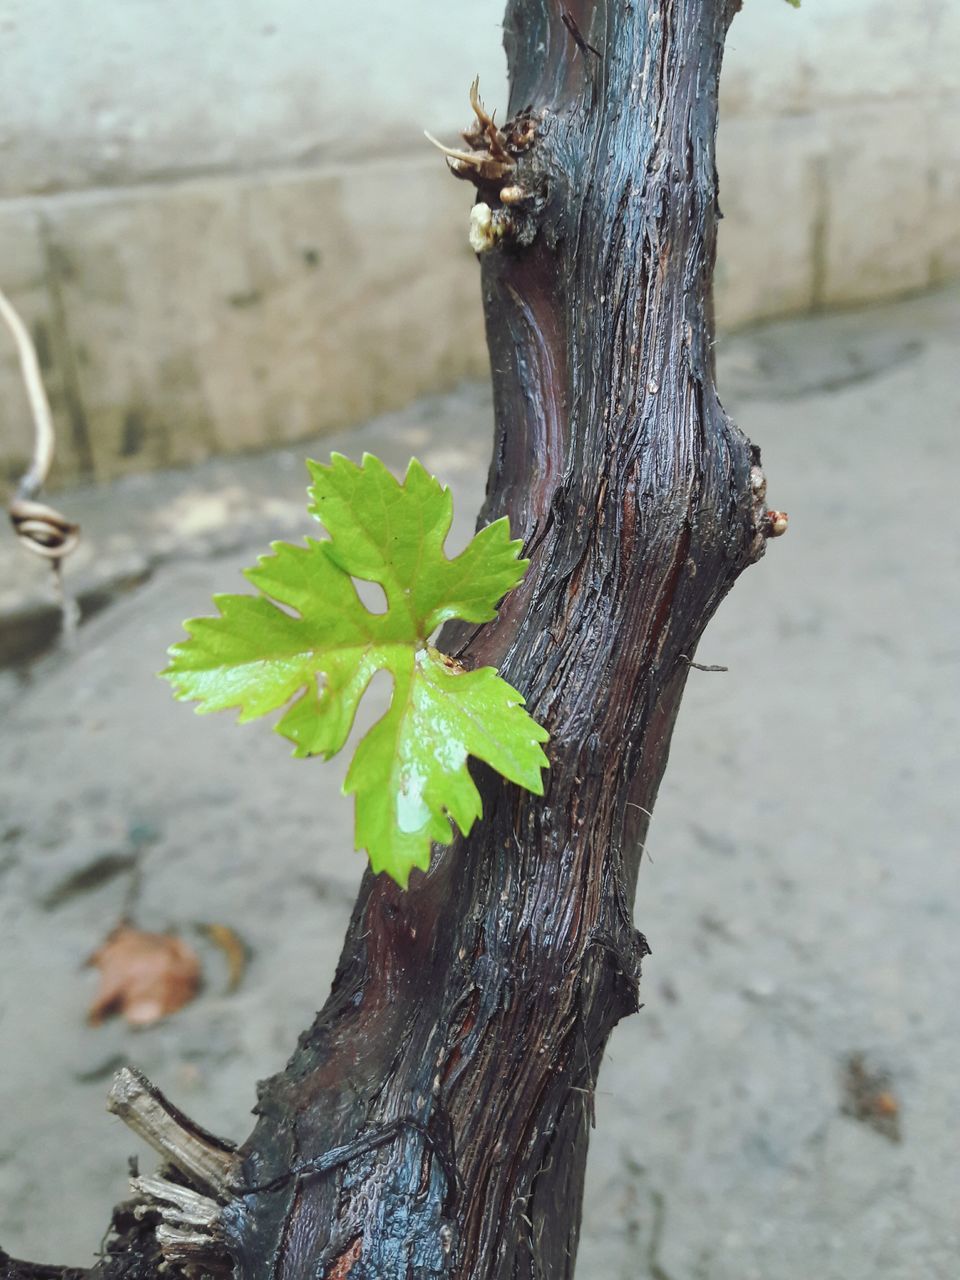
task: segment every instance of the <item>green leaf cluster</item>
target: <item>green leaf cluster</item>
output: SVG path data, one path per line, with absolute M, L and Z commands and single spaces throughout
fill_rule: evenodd
M 388 711 L 359 742 L 342 790 L 356 797 L 355 845 L 367 850 L 374 871 L 384 871 L 405 887 L 412 867 L 428 868 L 431 843 L 450 843 L 453 823 L 466 834 L 481 814 L 481 799 L 466 763 L 473 756 L 532 793 L 541 794 L 547 732 L 525 712 L 521 695 L 491 668 L 467 671 L 429 645 L 434 630 L 449 618 L 480 624 L 495 617 L 498 600 L 521 581 L 527 566 L 504 518 L 481 530 L 461 554 L 449 560 L 443 548 L 452 520 L 452 496 L 414 459 L 400 483 L 378 459 L 367 453 L 359 466 L 334 453 L 328 466 L 311 462 L 310 512 L 330 535 L 298 546 L 279 542 L 244 575 L 260 594 L 215 596 L 219 616 L 187 621 L 188 639 L 170 648 L 171 665 L 164 671 L 179 698 L 198 701 L 200 713 L 236 707 L 243 722 L 287 707 L 275 729 L 294 743 L 294 755 L 331 757 L 346 744 L 360 700 L 374 673 L 385 669 L 393 678 L 393 694 Z M 386 612 L 373 614 L 360 601 L 353 579 L 379 584 L 386 598 Z

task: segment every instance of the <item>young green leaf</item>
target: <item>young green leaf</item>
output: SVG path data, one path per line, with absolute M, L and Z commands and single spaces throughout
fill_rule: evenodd
M 448 560 L 443 547 L 452 519 L 452 496 L 413 459 L 401 484 L 376 457 L 366 454 L 360 467 L 335 453 L 327 466 L 311 462 L 310 511 L 328 531 L 327 540 L 308 539 L 303 547 L 278 542 L 245 576 L 261 594 L 216 596 L 220 616 L 187 621 L 188 639 L 170 648 L 171 664 L 164 672 L 179 699 L 198 701 L 200 713 L 237 707 L 241 722 L 287 707 L 275 729 L 294 743 L 294 755 L 331 757 L 345 745 L 361 698 L 373 674 L 384 668 L 395 684 L 389 711 L 360 741 L 343 787 L 356 798 L 356 848 L 367 849 L 374 871 L 385 871 L 405 888 L 412 867 L 428 868 L 431 843 L 451 843 L 453 822 L 466 835 L 481 812 L 481 798 L 467 767 L 468 756 L 479 758 L 513 782 L 539 795 L 547 761 L 541 746 L 549 736 L 524 710 L 522 697 L 490 667 L 468 672 L 429 646 L 429 637 L 443 621 L 453 618 L 478 623 L 494 618 L 499 600 L 521 580 L 527 566 L 504 518 L 481 530 L 461 554 Z M 388 604 L 384 614 L 370 613 L 357 596 L 353 578 L 380 584 Z

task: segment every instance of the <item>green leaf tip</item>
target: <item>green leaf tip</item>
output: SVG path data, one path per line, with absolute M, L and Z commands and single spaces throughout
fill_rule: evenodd
M 278 542 L 244 575 L 259 595 L 215 595 L 218 616 L 186 621 L 187 638 L 169 649 L 170 663 L 163 673 L 179 699 L 196 701 L 199 713 L 236 708 L 240 723 L 284 709 L 275 729 L 294 744 L 294 756 L 331 758 L 346 744 L 361 699 L 374 673 L 386 669 L 394 680 L 389 710 L 359 742 L 342 790 L 355 796 L 355 846 L 367 851 L 374 871 L 385 872 L 405 888 L 412 868 L 428 869 L 431 843 L 450 844 L 454 826 L 466 835 L 481 814 L 481 799 L 466 763 L 473 756 L 516 784 L 540 796 L 548 733 L 525 711 L 523 697 L 491 667 L 468 671 L 430 646 L 430 635 L 449 618 L 478 624 L 495 618 L 498 602 L 521 581 L 528 565 L 504 518 L 480 530 L 461 554 L 448 559 L 443 548 L 453 517 L 451 492 L 413 458 L 401 482 L 374 456 L 366 453 L 359 465 L 335 453 L 327 465 L 310 461 L 309 510 L 329 535 L 297 545 Z M 384 613 L 369 612 L 358 596 L 354 579 L 379 584 L 388 603 Z

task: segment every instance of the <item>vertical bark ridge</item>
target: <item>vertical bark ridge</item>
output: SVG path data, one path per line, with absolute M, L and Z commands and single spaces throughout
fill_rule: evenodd
M 532 557 L 531 571 L 493 623 L 479 631 L 450 626 L 443 642 L 468 664 L 500 666 L 552 733 L 547 794 L 539 801 L 479 769 L 485 816 L 469 838 L 435 853 L 432 867 L 403 894 L 389 881 L 365 877 L 330 998 L 284 1072 L 261 1086 L 258 1125 L 242 1152 L 251 1192 L 234 1207 L 233 1242 L 239 1280 L 343 1276 L 535 1280 L 573 1275 L 593 1089 L 606 1040 L 619 1018 L 635 1010 L 645 940 L 633 927 L 632 908 L 642 847 L 688 668 L 687 661 L 717 604 L 758 549 L 757 509 L 750 477 L 756 454 L 723 412 L 714 387 L 711 287 L 717 217 L 714 148 L 718 75 L 730 5 L 722 1 L 510 0 L 505 23 L 513 115 L 535 121 L 535 141 L 517 156 L 516 184 L 535 197 L 533 243 L 509 236 L 483 257 L 483 297 L 494 378 L 495 444 L 483 520 L 507 515 Z M 480 196 L 499 208 L 497 184 L 481 184 Z

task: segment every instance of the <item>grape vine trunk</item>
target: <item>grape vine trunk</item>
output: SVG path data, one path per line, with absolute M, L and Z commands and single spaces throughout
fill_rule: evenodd
M 439 644 L 466 666 L 496 666 L 551 735 L 545 797 L 536 797 L 476 766 L 484 816 L 468 836 L 435 851 L 428 873 L 414 872 L 407 893 L 385 876 L 364 877 L 329 998 L 283 1071 L 259 1086 L 257 1127 L 231 1159 L 238 1178 L 207 1246 L 197 1230 L 196 1266 L 249 1280 L 559 1280 L 574 1274 L 594 1091 L 605 1045 L 618 1020 L 637 1011 L 645 939 L 634 925 L 634 903 L 643 844 L 692 656 L 705 625 L 740 572 L 761 554 L 770 531 L 758 453 L 728 418 L 715 391 L 711 289 L 718 212 L 714 144 L 721 54 L 736 0 L 509 0 L 504 24 L 511 97 L 502 125 L 491 134 L 478 112 L 470 159 L 451 166 L 477 188 L 475 218 L 497 422 L 483 523 L 507 516 L 532 565 L 492 624 L 448 624 Z M 144 1251 L 138 1269 L 123 1270 L 119 1254 L 94 1271 L 107 1277 L 152 1275 L 158 1256 L 121 1214 L 117 1232 Z M 0 1262 L 7 1279 L 47 1273 Z

